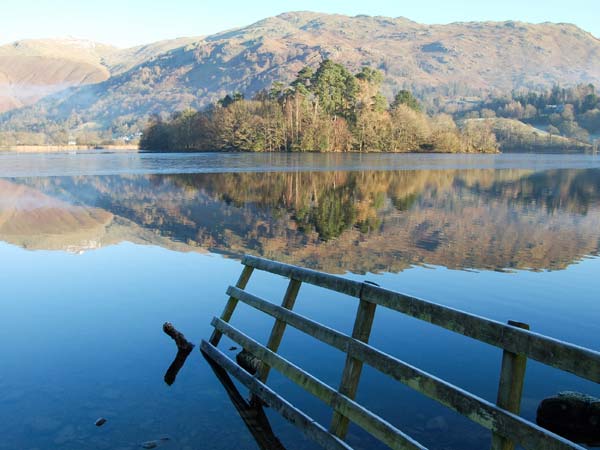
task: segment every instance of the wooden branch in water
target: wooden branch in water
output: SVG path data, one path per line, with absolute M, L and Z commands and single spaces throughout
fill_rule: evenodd
M 164 375 L 164 380 L 166 384 L 170 386 L 174 383 L 179 372 L 183 366 L 187 358 L 195 346 L 186 339 L 184 335 L 180 332 L 170 323 L 166 322 L 163 326 L 163 331 L 174 340 L 178 349 L 176 356 Z
M 178 350 L 183 351 L 188 351 L 188 354 L 194 348 L 194 344 L 188 341 L 183 334 L 176 329 L 170 322 L 163 323 L 163 331 L 174 340 L 177 346 Z

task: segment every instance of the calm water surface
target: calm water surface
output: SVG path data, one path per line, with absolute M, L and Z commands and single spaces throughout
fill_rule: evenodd
M 158 444 L 164 449 L 259 449 L 212 370 L 195 349 L 171 388 L 164 383 L 163 376 L 175 354 L 173 342 L 161 332 L 162 322 L 171 321 L 195 343 L 211 335 L 210 319 L 222 311 L 227 285 L 234 284 L 241 269 L 239 256 L 249 253 L 363 280 L 502 321 L 510 319 L 528 322 L 533 330 L 599 350 L 600 325 L 600 159 L 588 156 L 253 155 L 161 155 L 92 153 L 73 155 L 0 155 L 0 312 L 0 449 L 136 449 L 145 441 L 169 437 Z M 501 351 L 394 313 L 378 310 L 371 343 L 392 354 L 491 400 L 495 400 Z M 359 385 L 359 400 L 432 449 L 482 449 L 489 445 L 490 434 L 478 426 L 367 368 Z M 288 329 L 280 352 L 336 388 L 345 362 L 342 354 Z M 541 399 L 564 390 L 576 390 L 600 397 L 599 387 L 530 361 L 527 374 L 522 415 L 531 419 Z M 357 303 L 353 299 L 302 286 L 296 311 L 350 333 Z M 331 412 L 274 372 L 268 383 L 327 426 Z M 266 410 L 274 432 L 287 449 L 317 448 L 275 413 Z M 273 322 L 240 305 L 233 322 L 264 343 Z M 248 289 L 277 303 L 284 293 L 285 279 L 256 273 Z M 349 442 L 357 449 L 382 448 L 357 428 L 350 428 Z M 109 420 L 101 429 L 93 425 L 99 416 Z M 226 351 L 232 343 L 224 341 L 220 347 Z

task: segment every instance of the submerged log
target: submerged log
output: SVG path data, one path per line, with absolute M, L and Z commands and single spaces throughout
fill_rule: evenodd
M 600 399 L 580 393 L 566 391 L 542 401 L 537 410 L 536 423 L 541 426 L 574 442 L 594 446 L 600 446 Z
M 261 362 L 260 359 L 256 358 L 253 354 L 249 352 L 244 348 L 241 352 L 236 355 L 236 360 L 239 366 L 240 366 L 248 372 L 253 375 L 257 372 Z
M 163 326 L 163 331 L 175 341 L 178 350 L 175 358 L 165 373 L 164 378 L 165 383 L 170 386 L 174 383 L 179 372 L 183 366 L 187 358 L 195 346 L 186 339 L 184 335 L 180 332 L 170 323 L 166 322 Z

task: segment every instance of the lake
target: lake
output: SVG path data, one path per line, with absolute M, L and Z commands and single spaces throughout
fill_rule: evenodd
M 171 387 L 162 380 L 175 354 L 174 342 L 162 332 L 162 324 L 169 320 L 195 344 L 211 335 L 210 319 L 223 311 L 226 286 L 235 283 L 241 270 L 240 256 L 252 254 L 362 280 L 504 322 L 510 319 L 529 323 L 532 330 L 598 350 L 600 329 L 600 158 L 583 155 L 471 155 L 153 154 L 86 152 L 79 154 L 29 155 L 0 154 L 0 312 L 0 449 L 134 449 L 154 439 L 160 449 L 258 449 L 220 382 L 196 348 Z M 381 308 L 376 314 L 371 344 L 491 401 L 495 401 L 502 351 Z M 490 433 L 460 416 L 365 367 L 357 399 L 431 449 L 489 449 Z M 337 389 L 345 356 L 292 329 L 287 329 L 280 352 Z M 541 399 L 570 389 L 600 397 L 600 386 L 529 361 L 521 415 L 532 420 Z M 351 332 L 357 301 L 303 285 L 294 310 L 347 333 Z M 326 426 L 332 417 L 328 409 L 273 371 L 268 383 Z M 276 413 L 266 410 L 273 432 L 287 449 L 318 448 Z M 241 306 L 232 322 L 265 343 L 273 321 Z M 279 304 L 287 283 L 282 278 L 257 272 L 249 283 L 251 291 Z M 351 426 L 348 441 L 356 449 L 384 448 L 359 429 Z M 234 357 L 230 342 L 224 339 L 220 347 Z M 101 416 L 108 420 L 101 428 L 93 424 Z

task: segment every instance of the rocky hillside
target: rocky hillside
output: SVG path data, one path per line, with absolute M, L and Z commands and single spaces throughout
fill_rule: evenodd
M 47 83 L 57 87 L 67 79 L 73 85 L 90 83 L 45 99 L 34 106 L 0 116 L 0 126 L 4 129 L 30 129 L 41 122 L 88 124 L 104 129 L 116 121 L 132 123 L 149 114 L 169 112 L 189 107 L 202 107 L 232 91 L 237 91 L 250 95 L 278 80 L 288 83 L 302 66 L 319 64 L 326 57 L 354 69 L 366 64 L 381 70 L 385 73 L 384 92 L 390 96 L 402 87 L 423 93 L 432 92 L 445 97 L 470 96 L 492 91 L 506 92 L 519 87 L 547 87 L 557 83 L 564 85 L 585 82 L 600 83 L 600 40 L 573 25 L 568 24 L 505 22 L 455 23 L 444 25 L 424 25 L 402 18 L 331 15 L 295 11 L 263 20 L 247 27 L 202 38 L 175 41 L 127 51 L 103 51 L 100 61 L 90 62 L 73 77 L 58 73 Z M 0 92 L 0 104 L 17 107 L 27 102 L 13 92 L 12 98 Z M 0 59 L 0 87 L 7 71 L 7 60 Z
M 69 39 L 24 40 L 0 47 L 0 113 L 33 104 L 44 97 L 70 88 L 99 83 L 151 59 L 157 55 L 198 40 L 195 38 L 180 38 L 122 50 L 117 48 L 85 40 Z

